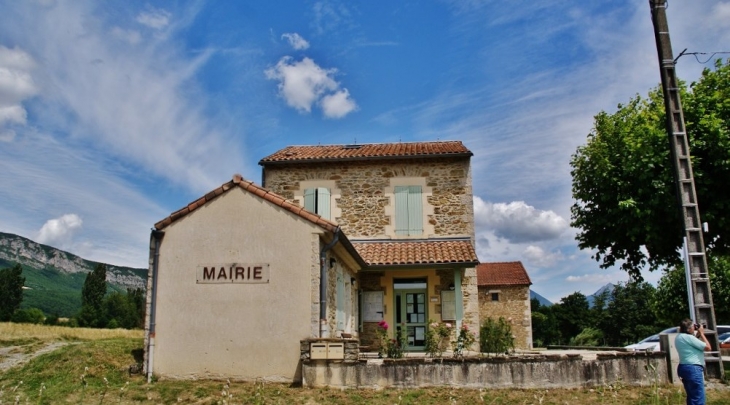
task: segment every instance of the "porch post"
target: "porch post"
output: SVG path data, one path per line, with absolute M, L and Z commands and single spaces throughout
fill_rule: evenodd
M 463 302 L 461 276 L 461 269 L 458 268 L 454 270 L 455 309 L 456 327 L 456 331 L 460 330 L 462 324 L 463 314 Z

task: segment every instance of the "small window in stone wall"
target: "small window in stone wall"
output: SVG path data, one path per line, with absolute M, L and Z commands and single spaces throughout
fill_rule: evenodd
M 494 292 L 492 293 L 491 294 L 491 300 L 494 301 L 499 301 L 499 293 L 495 292 Z

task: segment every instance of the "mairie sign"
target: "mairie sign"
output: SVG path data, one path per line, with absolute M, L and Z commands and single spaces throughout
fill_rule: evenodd
M 219 284 L 223 283 L 244 284 L 260 284 L 269 282 L 269 264 L 263 263 L 230 263 L 228 264 L 220 264 L 198 265 L 196 275 L 196 282 L 199 284 Z

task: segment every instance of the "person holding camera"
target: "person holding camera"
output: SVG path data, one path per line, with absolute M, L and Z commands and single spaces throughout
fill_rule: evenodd
M 683 383 L 687 396 L 687 405 L 705 405 L 704 372 L 705 361 L 704 351 L 711 351 L 711 346 L 704 334 L 704 326 L 694 323 L 691 319 L 685 318 L 679 325 L 679 332 L 674 343 L 679 356 L 679 362 L 677 373 Z

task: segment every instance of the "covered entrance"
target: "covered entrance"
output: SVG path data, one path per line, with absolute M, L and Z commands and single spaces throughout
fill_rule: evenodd
M 394 300 L 396 332 L 401 332 L 406 338 L 406 346 L 405 350 L 414 351 L 425 349 L 425 337 L 428 319 L 427 290 L 427 278 L 411 278 L 409 279 L 394 279 Z

